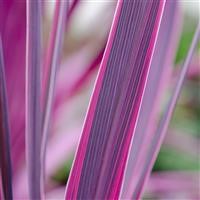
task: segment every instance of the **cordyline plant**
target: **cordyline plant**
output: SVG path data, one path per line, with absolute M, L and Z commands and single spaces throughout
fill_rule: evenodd
M 53 20 L 46 48 L 42 49 L 42 21 L 44 10 L 44 2 L 40 0 L 7 0 L 0 2 L 0 168 L 1 172 L 0 191 L 0 199 L 30 199 L 34 200 L 48 198 L 48 194 L 53 186 L 48 184 L 45 177 L 50 174 L 51 166 L 57 164 L 46 160 L 47 142 L 53 131 L 52 124 L 59 107 L 78 92 L 79 88 L 84 85 L 92 71 L 100 65 L 98 74 L 84 124 L 81 136 L 63 199 L 140 199 L 165 135 L 177 101 L 200 35 L 200 25 L 197 26 L 187 57 L 177 77 L 167 105 L 158 123 L 154 122 L 161 109 L 158 105 L 172 75 L 174 61 L 179 33 L 176 27 L 179 22 L 178 2 L 169 0 L 118 0 L 110 32 L 106 43 L 88 66 L 78 76 L 65 73 L 61 76 L 57 74 L 60 65 L 61 55 L 65 32 L 68 28 L 70 19 L 79 2 L 78 0 L 68 1 L 56 1 Z M 60 141 L 71 153 L 73 146 L 69 143 L 76 143 L 78 137 L 75 135 L 70 138 L 61 136 Z M 52 159 L 62 153 L 62 148 L 55 144 L 50 147 Z M 25 167 L 22 161 L 25 155 L 26 161 Z M 67 81 L 70 76 L 74 77 L 73 81 Z M 55 86 L 58 81 L 59 87 Z

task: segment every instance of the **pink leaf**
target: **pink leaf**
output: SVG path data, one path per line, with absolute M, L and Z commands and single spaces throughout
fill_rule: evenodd
M 7 95 L 7 91 L 5 75 L 5 71 L 4 60 L 2 43 L 1 38 L 1 34 L 0 36 L 0 171 L 2 182 L 3 195 L 5 199 L 11 199 L 13 198 L 12 189 L 12 172 L 11 165 L 10 144 L 10 130 L 9 121 L 8 108 Z M 0 188 L 0 197 L 1 195 L 1 186 Z

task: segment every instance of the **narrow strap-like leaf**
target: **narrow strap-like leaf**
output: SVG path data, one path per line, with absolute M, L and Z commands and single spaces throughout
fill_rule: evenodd
M 47 59 L 45 65 L 45 69 L 47 69 L 48 70 L 44 72 L 47 73 L 47 84 L 44 90 L 44 111 L 42 129 L 42 136 L 43 134 L 42 143 L 42 151 L 41 158 L 44 165 L 41 170 L 44 170 L 45 166 L 45 157 L 47 141 L 51 113 L 54 94 L 55 83 L 56 79 L 56 73 L 58 68 L 61 51 L 62 44 L 64 35 L 64 27 L 65 23 L 64 23 L 67 13 L 67 12 L 69 1 L 56 1 L 56 6 L 53 24 L 49 42 Z M 43 172 L 43 176 L 41 177 L 44 177 L 44 172 Z
M 25 88 L 25 52 L 26 30 L 26 0 L 17 1 L 19 0 L 8 0 L 4 1 L 0 0 L 0 31 L 2 39 L 4 52 L 5 71 L 6 77 L 7 94 L 9 107 L 9 120 L 11 136 L 10 141 L 11 145 L 12 163 L 12 167 L 13 177 L 15 174 L 18 171 L 25 154 Z
M 150 145 L 154 132 L 153 130 L 156 125 L 156 118 L 160 110 L 159 109 L 158 103 L 163 94 L 164 89 L 163 84 L 164 82 L 166 86 L 166 82 L 170 75 L 172 70 L 173 60 L 174 59 L 173 54 L 176 49 L 177 41 L 176 43 L 172 38 L 177 34 L 173 34 L 178 32 L 176 26 L 177 10 L 177 2 L 167 1 L 164 11 L 159 32 L 151 65 L 144 94 L 138 119 L 134 137 L 131 145 L 131 149 L 129 155 L 122 192 L 122 198 L 130 199 L 132 195 L 138 180 L 139 174 L 141 173 L 142 167 L 145 161 L 145 156 L 147 153 L 148 145 Z
M 118 1 L 117 9 L 106 49 L 101 65 L 95 88 L 86 119 L 81 139 L 67 187 L 66 199 L 118 199 L 129 148 L 131 139 L 133 135 L 135 128 L 139 110 L 154 48 L 161 17 L 165 1 L 159 1 L 155 0 L 149 1 L 138 1 L 140 0 L 128 1 Z
M 3 54 L 3 50 L 1 36 L 0 37 L 0 173 L 2 180 L 2 185 L 3 195 L 5 199 L 13 200 L 12 183 L 12 168 L 11 163 L 10 144 L 10 129 L 9 125 L 8 108 L 7 96 L 6 85 L 4 61 Z
M 41 62 L 41 0 L 27 0 L 27 46 L 26 53 L 27 51 L 26 60 L 26 151 L 27 155 L 26 155 L 28 170 L 28 181 L 29 187 L 30 199 L 34 200 L 37 199 L 41 199 L 41 192 L 42 188 L 41 183 L 41 161 L 40 157 L 41 149 L 41 129 L 42 131 L 41 122 Z
M 200 24 L 198 24 L 192 43 L 189 51 L 184 63 L 183 68 L 182 68 L 180 73 L 173 93 L 167 107 L 165 112 L 164 113 L 158 128 L 155 134 L 148 152 L 148 154 L 146 157 L 146 161 L 143 168 L 141 175 L 140 175 L 138 183 L 135 188 L 133 195 L 133 199 L 139 199 L 140 196 L 145 183 L 148 178 L 150 173 L 153 166 L 153 164 L 157 156 L 164 138 L 166 132 L 168 127 L 179 96 L 182 88 L 183 86 L 184 80 L 188 70 L 189 66 L 190 63 L 196 47 L 198 43 L 200 36 Z
M 73 0 L 71 5 L 70 6 L 69 12 L 67 14 L 67 18 L 69 18 L 70 18 L 75 8 L 78 4 L 80 1 L 81 0 Z M 69 19 L 67 19 L 67 20 L 68 20 Z

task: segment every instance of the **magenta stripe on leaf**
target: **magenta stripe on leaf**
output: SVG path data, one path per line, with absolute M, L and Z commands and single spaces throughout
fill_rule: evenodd
M 147 147 L 151 144 L 151 140 L 154 134 L 154 129 L 156 126 L 156 119 L 160 110 L 159 103 L 161 98 L 164 93 L 163 83 L 166 82 L 170 75 L 172 70 L 174 56 L 171 53 L 175 48 L 176 43 L 172 39 L 177 34 L 173 34 L 178 31 L 175 26 L 177 11 L 177 3 L 173 2 L 167 1 L 164 11 L 159 32 L 151 65 L 143 98 L 135 132 L 129 155 L 122 193 L 122 198 L 130 199 L 132 195 L 138 180 L 139 175 L 141 172 L 144 165 L 145 160 L 145 156 L 147 153 Z
M 86 119 L 81 139 L 69 181 L 65 199 L 118 199 L 129 148 L 131 139 L 134 131 L 143 94 L 157 35 L 165 1 L 136 1 L 119 1 L 118 4 L 115 17 L 107 46 L 104 55 L 97 81 Z

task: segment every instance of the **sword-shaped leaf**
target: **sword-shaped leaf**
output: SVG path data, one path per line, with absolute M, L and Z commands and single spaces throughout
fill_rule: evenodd
M 29 187 L 30 199 L 34 200 L 37 199 L 41 199 L 42 191 L 43 189 L 41 183 L 41 157 L 40 159 L 41 149 L 42 127 L 41 121 L 42 117 L 41 108 L 41 0 L 28 0 L 27 3 L 27 46 L 26 53 L 27 51 L 26 60 L 26 155 L 28 171 L 28 181 Z
M 4 198 L 6 199 L 10 199 L 12 200 L 13 196 L 12 187 L 12 170 L 11 163 L 10 144 L 10 132 L 9 121 L 8 112 L 7 91 L 6 85 L 5 70 L 3 52 L 3 48 L 1 38 L 1 34 L 0 37 L 0 171 L 3 193 Z M 1 191 L 1 186 L 0 189 Z
M 135 128 L 143 94 L 157 35 L 165 1 L 159 1 L 155 0 L 149 1 L 141 1 L 135 0 L 133 1 L 118 1 L 116 12 L 108 41 L 102 62 L 90 105 L 84 126 L 82 135 L 68 184 L 66 195 L 66 199 L 118 199 L 130 144 Z

